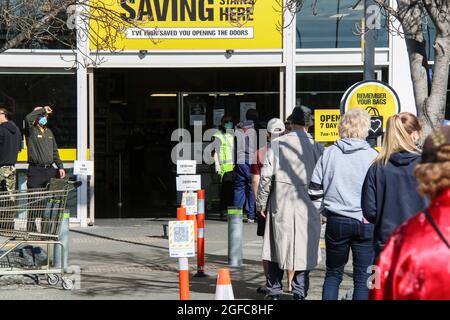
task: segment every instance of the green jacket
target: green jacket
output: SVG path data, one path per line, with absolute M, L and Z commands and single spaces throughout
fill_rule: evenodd
M 45 109 L 39 109 L 28 114 L 25 118 L 26 126 L 25 133 L 28 151 L 28 164 L 49 165 L 55 163 L 59 169 L 63 169 L 63 164 L 60 158 L 56 141 L 52 131 L 48 128 L 41 128 L 37 123 L 40 117 L 47 115 Z

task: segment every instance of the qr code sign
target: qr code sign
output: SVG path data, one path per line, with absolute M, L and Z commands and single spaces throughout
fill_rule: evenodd
M 169 221 L 169 255 L 172 257 L 191 257 L 195 256 L 195 250 L 194 227 L 194 221 L 182 220 L 184 221 Z
M 176 244 L 189 241 L 189 229 L 188 225 L 177 225 L 175 226 L 174 227 L 174 243 Z
M 187 196 L 189 197 L 186 197 L 186 206 L 195 206 L 197 201 L 196 197 L 191 196 Z

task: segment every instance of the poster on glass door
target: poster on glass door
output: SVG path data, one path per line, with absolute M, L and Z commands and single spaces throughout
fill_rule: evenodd
M 204 102 L 191 102 L 190 104 L 189 102 L 190 118 L 190 125 L 193 126 L 195 121 L 196 122 L 200 122 L 202 126 L 203 125 L 206 125 L 206 103 Z
M 247 111 L 251 109 L 256 109 L 256 102 L 241 102 L 240 105 L 240 122 L 242 122 L 246 120 L 246 118 L 245 116 Z

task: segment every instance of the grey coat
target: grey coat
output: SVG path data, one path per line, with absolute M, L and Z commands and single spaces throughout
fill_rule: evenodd
M 312 270 L 320 261 L 320 236 L 321 226 L 320 215 L 315 208 L 308 195 L 308 186 L 317 161 L 323 152 L 323 146 L 314 142 L 310 135 L 302 131 L 296 130 L 272 141 L 267 153 L 261 173 L 261 177 L 256 200 L 257 210 L 261 212 L 267 212 L 267 218 L 265 232 L 262 259 L 278 263 L 280 269 L 299 270 Z

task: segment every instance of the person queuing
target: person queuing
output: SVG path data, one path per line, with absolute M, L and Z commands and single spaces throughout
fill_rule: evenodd
M 21 150 L 22 142 L 22 136 L 20 130 L 14 122 L 8 119 L 8 111 L 4 108 L 0 108 L 0 191 L 13 191 L 16 187 L 16 170 L 15 165 L 17 161 L 18 154 Z
M 416 192 L 417 183 L 413 173 L 416 166 L 420 160 L 420 150 L 417 146 L 420 140 L 422 129 L 416 116 L 407 112 L 403 112 L 389 118 L 387 122 L 386 131 L 381 151 L 367 173 L 363 186 L 361 204 L 364 217 L 371 223 L 375 224 L 374 235 L 375 257 L 380 253 L 389 237 L 398 226 L 425 207 L 425 199 Z
M 310 199 L 315 202 L 318 209 L 323 206 L 322 214 L 326 217 L 325 241 L 326 245 L 326 272 L 322 295 L 322 300 L 337 300 L 345 266 L 348 261 L 350 249 L 353 255 L 353 279 L 354 283 L 353 300 L 367 300 L 369 293 L 367 282 L 369 275 L 366 270 L 373 262 L 374 255 L 373 246 L 373 225 L 367 222 L 363 217 L 361 206 L 361 190 L 367 171 L 378 154 L 366 141 L 370 126 L 370 115 L 364 109 L 350 109 L 341 119 L 338 125 L 338 129 L 341 139 L 325 150 L 323 156 L 319 159 L 311 179 L 309 190 Z
M 321 228 L 320 217 L 308 195 L 308 186 L 315 166 L 324 149 L 320 144 L 316 144 L 307 132 L 309 121 L 301 108 L 295 107 L 291 118 L 292 124 L 292 132 L 275 139 L 268 149 L 261 175 L 257 196 L 257 211 L 265 214 L 267 219 L 265 229 L 262 259 L 269 261 L 267 284 L 267 300 L 277 300 L 282 292 L 282 279 L 284 270 L 295 270 L 292 283 L 293 299 L 302 300 L 306 298 L 309 286 L 309 271 L 316 267 L 320 260 L 320 249 L 319 245 Z
M 234 195 L 233 186 L 233 176 L 234 162 L 233 158 L 234 150 L 234 135 L 232 131 L 233 127 L 233 120 L 231 116 L 226 115 L 222 117 L 221 124 L 218 131 L 213 135 L 214 139 L 214 154 L 215 168 L 216 172 L 219 176 L 221 183 L 221 217 L 224 217 L 227 211 L 228 207 L 233 205 L 233 199 Z
M 371 291 L 370 298 L 374 300 L 390 300 L 394 299 L 409 300 L 450 300 L 450 243 L 450 126 L 445 126 L 437 129 L 426 139 L 420 164 L 415 168 L 415 174 L 418 184 L 418 193 L 431 199 L 431 204 L 424 210 L 408 220 L 397 229 L 390 237 L 376 264 L 375 288 Z
M 271 141 L 275 139 L 284 134 L 285 130 L 284 124 L 282 120 L 277 118 L 273 118 L 268 122 L 267 127 L 267 132 L 268 144 L 258 149 L 256 153 L 256 164 L 251 164 L 252 184 L 252 188 L 255 195 L 257 195 L 258 188 L 260 179 L 261 169 L 263 167 L 264 161 L 266 155 L 267 149 Z M 266 220 L 265 213 L 257 212 L 257 236 L 264 236 L 264 232 Z M 288 285 L 289 291 L 292 291 L 292 286 L 291 284 L 294 273 L 292 270 L 288 270 Z M 268 275 L 268 261 L 263 260 L 263 267 L 266 280 Z M 267 291 L 265 287 L 259 287 L 256 291 L 259 293 L 267 294 Z
M 46 187 L 52 178 L 64 178 L 66 174 L 59 156 L 58 149 L 55 137 L 52 131 L 47 126 L 48 116 L 54 112 L 50 106 L 37 107 L 25 117 L 26 126 L 25 131 L 26 140 L 28 148 L 28 160 L 29 166 L 27 176 L 27 186 L 29 189 L 34 188 L 41 188 Z M 55 163 L 58 169 L 53 168 Z
M 239 123 L 235 132 L 236 140 L 236 162 L 234 170 L 234 206 L 237 208 L 242 208 L 247 215 L 247 221 L 250 223 L 254 223 L 256 219 L 255 202 L 255 198 L 252 189 L 252 180 L 250 169 L 250 165 L 256 162 L 254 156 L 257 149 L 257 132 L 255 128 L 255 122 L 257 118 L 255 114 L 256 110 L 251 109 L 246 112 L 246 120 Z

